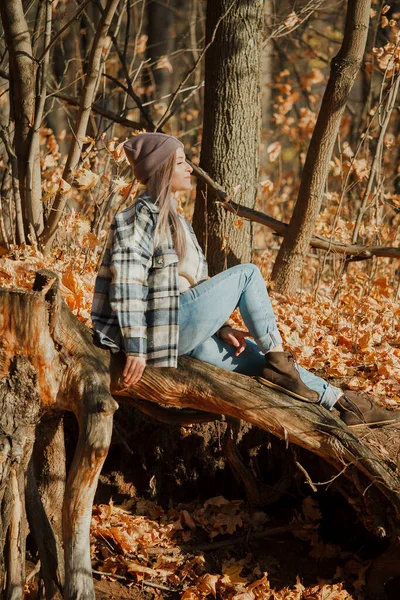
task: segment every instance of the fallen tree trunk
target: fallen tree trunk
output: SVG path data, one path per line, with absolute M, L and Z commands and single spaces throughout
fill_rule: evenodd
M 316 454 L 333 466 L 338 476 L 350 479 L 358 491 L 360 497 L 352 499 L 360 519 L 368 529 L 379 535 L 390 535 L 400 528 L 400 475 L 396 464 L 386 457 L 378 455 L 373 449 L 376 442 L 368 446 L 368 439 L 373 439 L 374 433 L 365 427 L 349 428 L 333 414 L 322 407 L 297 401 L 262 385 L 252 378 L 220 369 L 211 365 L 182 356 L 179 362 L 180 369 L 147 369 L 141 381 L 135 385 L 134 395 L 152 402 L 160 402 L 170 406 L 196 409 L 241 419 L 268 431 L 279 438 L 302 447 Z M 124 395 L 128 403 L 133 390 L 124 386 L 122 378 L 123 360 L 118 356 L 111 358 L 111 391 L 121 400 Z M 376 505 L 374 498 L 378 489 L 382 504 Z M 362 439 L 355 434 L 356 430 L 362 431 Z
M 90 558 L 89 531 L 92 504 L 99 474 L 110 444 L 113 414 L 117 405 L 110 392 L 118 399 L 131 402 L 150 414 L 154 405 L 158 418 L 189 422 L 227 415 L 231 424 L 231 438 L 225 441 L 235 469 L 241 469 L 234 452 L 235 420 L 241 419 L 266 430 L 280 438 L 308 449 L 330 464 L 335 477 L 358 512 L 360 520 L 377 535 L 397 537 L 400 526 L 400 478 L 397 464 L 382 454 L 372 432 L 366 428 L 349 429 L 331 413 L 320 407 L 299 402 L 263 386 L 252 378 L 226 371 L 187 357 L 180 359 L 179 369 L 147 369 L 141 381 L 133 387 L 125 387 L 122 376 L 123 356 L 112 354 L 93 345 L 92 332 L 76 319 L 60 297 L 57 278 L 47 270 L 38 273 L 33 292 L 0 289 L 0 397 L 2 404 L 1 425 L 0 470 L 1 492 L 0 581 L 4 591 L 3 598 L 23 598 L 25 539 L 24 487 L 29 469 L 28 519 L 36 521 L 30 527 L 36 539 L 46 586 L 46 598 L 55 598 L 62 592 L 67 599 L 94 599 Z M 65 572 L 60 564 L 61 548 L 58 540 L 56 516 L 47 514 L 40 500 L 40 491 L 47 488 L 41 481 L 38 492 L 32 483 L 33 469 L 29 466 L 36 426 L 42 414 L 66 411 L 75 412 L 79 425 L 79 439 L 66 484 L 62 513 L 62 533 L 64 548 Z M 185 409 L 177 413 L 160 405 Z M 45 459 L 51 464 L 50 451 Z M 57 431 L 57 422 L 51 426 Z

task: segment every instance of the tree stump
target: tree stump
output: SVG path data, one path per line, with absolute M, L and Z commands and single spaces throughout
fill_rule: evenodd
M 0 419 L 0 581 L 5 599 L 22 599 L 25 577 L 24 564 L 27 515 L 30 529 L 37 542 L 47 599 L 62 595 L 67 599 L 94 600 L 94 594 L 90 557 L 89 532 L 92 504 L 99 474 L 110 444 L 114 411 L 117 407 L 116 399 L 132 403 L 160 419 L 188 423 L 208 420 L 225 415 L 231 424 L 225 444 L 235 469 L 244 470 L 235 451 L 237 420 L 241 419 L 266 430 L 279 438 L 310 450 L 329 464 L 333 479 L 340 483 L 339 488 L 357 510 L 360 521 L 377 535 L 397 539 L 400 522 L 400 479 L 398 466 L 384 450 L 385 440 L 399 438 L 395 426 L 374 432 L 365 427 L 350 429 L 331 413 L 321 407 L 297 401 L 262 385 L 252 378 L 226 371 L 188 357 L 180 358 L 178 369 L 147 368 L 140 382 L 130 388 L 123 383 L 124 357 L 95 347 L 92 332 L 76 319 L 60 297 L 57 277 L 49 271 L 39 271 L 32 291 L 0 290 L 0 400 L 3 404 Z M 79 426 L 79 439 L 64 489 L 64 466 L 57 465 L 59 486 L 48 485 L 55 464 L 53 444 L 60 445 L 60 415 L 67 410 L 75 413 Z M 48 503 L 48 498 L 63 497 L 62 517 L 53 510 L 55 501 Z M 40 420 L 48 422 L 38 441 L 32 458 L 32 451 Z M 248 478 L 245 484 L 251 497 L 253 482 Z M 259 502 L 259 497 L 255 494 L 252 501 Z
M 33 290 L 29 292 L 14 290 L 0 290 L 1 341 L 0 346 L 0 400 L 3 408 L 0 419 L 1 493 L 1 516 L 0 577 L 4 598 L 12 600 L 22 599 L 25 580 L 25 540 L 27 532 L 25 502 L 26 495 L 30 529 L 35 537 L 40 557 L 47 598 L 56 598 L 63 591 L 64 597 L 70 599 L 94 599 L 89 541 L 89 533 L 92 504 L 99 474 L 110 444 L 113 417 L 117 404 L 110 394 L 110 381 L 106 353 L 93 345 L 91 332 L 76 320 L 60 297 L 57 277 L 49 271 L 41 271 L 37 275 Z M 33 464 L 31 459 L 36 427 L 44 413 L 74 411 L 79 425 L 79 439 L 65 487 L 62 509 L 62 528 L 64 563 L 56 523 L 61 524 L 60 518 L 45 512 L 36 483 Z M 50 472 L 61 459 L 47 458 L 47 467 Z

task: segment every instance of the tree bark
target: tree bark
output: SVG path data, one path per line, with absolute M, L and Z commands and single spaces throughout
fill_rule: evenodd
M 19 193 L 21 198 L 24 223 L 25 235 L 29 233 L 30 214 L 33 220 L 32 226 L 37 230 L 41 227 L 43 218 L 41 205 L 36 204 L 34 212 L 27 204 L 26 183 L 28 158 L 32 128 L 35 116 L 35 88 L 36 66 L 32 53 L 32 48 L 29 30 L 24 13 L 23 5 L 21 0 L 0 2 L 0 12 L 9 58 L 10 96 L 12 100 L 12 115 L 15 125 L 15 151 L 18 167 Z M 31 164 L 31 175 L 29 184 L 32 188 L 35 198 L 41 198 L 41 179 L 39 150 L 37 145 Z
M 35 179 L 38 173 L 41 178 L 40 155 L 40 130 L 44 113 L 47 91 L 47 83 L 50 55 L 48 51 L 44 56 L 37 71 L 36 84 L 37 95 L 35 105 L 34 121 L 32 125 L 26 168 L 26 196 L 27 214 L 30 231 L 34 242 L 42 231 L 44 226 L 43 205 L 41 199 L 41 185 L 35 185 Z M 46 0 L 45 4 L 44 19 L 44 38 L 43 43 L 45 49 L 50 42 L 52 23 L 52 0 Z
M 263 19 L 263 3 L 246 0 L 238 0 L 230 11 L 231 0 L 209 0 L 207 5 L 206 42 L 210 40 L 221 16 L 226 13 L 219 25 L 214 41 L 207 51 L 205 62 L 205 91 L 203 131 L 200 166 L 232 195 L 239 204 L 254 208 L 258 181 L 258 162 L 261 126 L 261 62 Z M 219 272 L 226 267 L 251 260 L 252 227 L 250 223 L 242 223 L 235 227 L 236 218 L 215 205 L 211 197 L 212 192 L 200 183 L 197 193 L 193 224 L 201 245 L 205 248 L 211 274 Z M 220 247 L 223 240 L 224 249 Z
M 0 589 L 4 590 L 2 597 L 8 600 L 22 600 L 25 580 L 25 538 L 27 534 L 27 522 L 25 514 L 25 478 L 33 447 L 35 422 L 39 419 L 40 399 L 36 384 L 36 373 L 28 358 L 16 352 L 9 362 L 7 376 L 0 376 L 0 448 L 1 460 L 0 483 L 0 507 L 1 512 L 0 527 L 0 563 L 2 567 L 0 574 Z
M 118 406 L 109 393 L 110 384 L 108 368 L 103 363 L 105 354 L 93 345 L 91 332 L 79 324 L 59 296 L 56 277 L 51 273 L 44 271 L 37 276 L 33 292 L 25 292 L 0 290 L 0 335 L 3 342 L 0 348 L 0 401 L 2 405 L 0 421 L 0 459 L 1 463 L 0 478 L 0 582 L 7 591 L 5 598 L 22 598 L 26 533 L 24 500 L 26 479 L 30 482 L 27 496 L 31 530 L 36 539 L 45 579 L 47 599 L 55 597 L 62 584 L 63 570 L 60 560 L 60 547 L 36 491 L 31 467 L 27 476 L 37 424 L 42 413 L 68 410 L 74 412 L 79 424 L 79 439 L 73 462 L 69 472 L 64 496 L 62 513 L 65 573 L 64 598 L 94 600 L 89 541 L 89 532 L 92 504 L 99 474 L 110 444 L 113 413 Z
M 152 96 L 156 98 L 160 98 L 170 92 L 171 80 L 171 76 L 166 68 L 159 68 L 158 62 L 160 58 L 169 54 L 171 46 L 171 28 L 173 12 L 173 6 L 150 1 L 147 6 L 148 32 L 148 39 L 146 51 L 147 58 L 150 60 L 149 75 L 153 81 L 150 83 L 150 87 L 154 87 Z
M 342 45 L 336 57 L 332 60 L 330 77 L 325 92 L 317 121 L 307 154 L 297 200 L 287 233 L 280 248 L 272 273 L 272 279 L 275 283 L 274 289 L 279 292 L 293 295 L 296 291 L 317 216 L 320 209 L 331 157 L 342 115 L 352 87 L 360 67 L 364 53 L 367 38 L 371 4 L 371 0 L 348 0 L 345 28 Z

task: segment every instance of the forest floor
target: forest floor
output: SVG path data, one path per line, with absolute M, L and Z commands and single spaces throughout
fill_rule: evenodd
M 191 600 L 210 598 L 237 600 L 273 599 L 278 600 L 344 600 L 369 598 L 366 575 L 374 560 L 386 549 L 387 543 L 371 536 L 360 526 L 350 508 L 338 494 L 295 496 L 292 490 L 292 497 L 264 510 L 253 510 L 243 499 L 229 500 L 223 496 L 217 496 L 202 502 L 193 499 L 185 503 L 171 503 L 167 511 L 154 502 L 140 498 L 117 505 L 111 503 L 95 506 L 92 524 L 93 561 L 96 595 L 97 600 L 128 599 L 148 600 L 157 598 Z M 399 565 L 392 565 L 394 571 L 387 577 L 391 580 L 384 598 L 398 600 L 400 590 Z M 275 529 L 295 526 L 301 529 L 273 534 Z
M 321 486 L 315 494 L 304 481 L 304 476 L 293 467 L 293 450 L 255 427 L 243 426 L 240 449 L 245 459 L 272 490 L 277 488 L 286 476 L 287 484 L 277 501 L 268 506 L 254 508 L 247 503 L 241 485 L 237 483 L 225 461 L 220 443 L 222 432 L 215 423 L 187 428 L 153 423 L 151 419 L 128 407 L 121 407 L 113 445 L 101 479 L 92 518 L 92 552 L 96 594 L 97 600 L 128 599 L 202 600 L 209 598 L 220 600 L 360 600 L 376 597 L 369 593 L 368 575 L 385 570 L 388 583 L 381 600 L 397 600 L 400 596 L 400 560 L 387 561 L 385 555 L 389 542 L 369 534 L 359 522 L 351 506 L 332 486 Z M 296 456 L 307 469 L 314 481 L 325 481 L 324 465 L 308 452 L 295 450 Z M 133 447 L 139 429 L 147 441 L 141 449 Z M 393 452 L 398 454 L 398 439 L 394 439 Z
M 372 597 L 366 577 L 372 570 L 384 572 L 388 584 L 381 600 L 398 600 L 400 596 L 400 555 L 391 562 L 381 558 L 389 543 L 371 536 L 358 524 L 356 515 L 331 484 L 318 485 L 318 493 L 312 492 L 294 465 L 293 454 L 304 451 L 286 446 L 266 433 L 244 425 L 241 452 L 263 486 L 269 485 L 273 494 L 285 478 L 289 482 L 275 502 L 255 510 L 246 503 L 244 493 L 226 465 L 221 446 L 224 426 L 216 424 L 187 428 L 161 425 L 138 413 L 127 414 L 122 406 L 116 415 L 113 444 L 102 475 L 92 519 L 92 556 L 97 598 L 189 600 L 212 598 L 219 600 L 362 600 Z M 327 284 L 318 268 L 308 270 L 297 295 L 291 298 L 271 292 L 271 300 L 286 347 L 295 353 L 298 363 L 333 382 L 338 378 L 344 387 L 372 392 L 381 405 L 396 409 L 400 403 L 400 290 L 396 265 L 385 260 L 353 264 L 339 282 Z M 0 257 L 0 287 L 30 289 L 37 269 L 50 268 L 59 274 L 61 293 L 76 317 L 89 326 L 94 281 L 98 267 L 98 250 L 100 242 L 74 213 L 64 223 L 68 244 L 45 258 L 33 247 L 14 247 Z M 302 455 L 302 461 L 315 482 L 329 481 L 323 466 L 315 457 Z M 387 439 L 376 447 L 396 462 L 399 455 L 398 439 L 394 444 Z M 271 264 L 271 254 L 265 251 L 257 262 L 266 276 Z M 267 530 L 279 526 L 286 527 L 286 532 L 269 536 Z M 245 328 L 238 314 L 234 314 L 231 322 L 241 328 Z M 27 598 L 35 599 L 34 584 L 27 589 Z M 219 542 L 224 545 L 211 547 L 203 545 Z

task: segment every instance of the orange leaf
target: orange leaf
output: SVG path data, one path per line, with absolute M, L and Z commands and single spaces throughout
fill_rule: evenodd
M 216 598 L 217 591 L 216 590 L 216 586 L 220 578 L 220 575 L 212 575 L 208 573 L 201 577 L 198 586 L 199 590 L 207 594 L 212 594 Z

